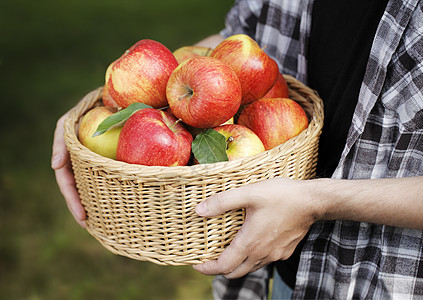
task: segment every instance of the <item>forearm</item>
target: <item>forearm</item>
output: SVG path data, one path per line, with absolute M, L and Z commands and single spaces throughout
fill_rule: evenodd
M 318 179 L 312 181 L 312 196 L 318 198 L 321 204 L 320 211 L 320 219 L 329 220 L 350 220 L 382 224 L 386 225 L 423 230 L 423 177 L 411 177 L 407 178 L 383 179 L 361 180 L 348 180 Z

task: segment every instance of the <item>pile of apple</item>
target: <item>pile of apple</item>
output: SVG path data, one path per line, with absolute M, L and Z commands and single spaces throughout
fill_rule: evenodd
M 308 126 L 308 119 L 302 107 L 289 98 L 288 87 L 275 61 L 266 54 L 253 39 L 246 35 L 240 34 L 226 38 L 214 49 L 196 46 L 181 47 L 173 52 L 157 41 L 147 39 L 137 42 L 107 68 L 101 106 L 97 106 L 86 113 L 80 123 L 78 136 L 82 144 L 98 154 L 129 163 L 160 166 L 178 166 L 196 163 L 206 163 L 215 162 L 215 148 L 221 147 L 227 158 L 217 160 L 232 160 L 257 154 L 270 149 L 297 135 Z M 98 128 L 108 120 L 109 125 L 103 134 L 98 134 Z M 198 158 L 194 150 L 207 154 Z M 120 113 L 128 115 L 124 119 L 115 117 Z M 214 140 L 220 140 L 220 146 L 213 145 Z M 135 104 L 144 104 L 134 109 Z

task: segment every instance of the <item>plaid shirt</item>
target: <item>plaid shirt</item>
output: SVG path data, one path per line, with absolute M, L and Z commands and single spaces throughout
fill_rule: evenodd
M 377 29 L 346 144 L 333 178 L 356 179 L 421 176 L 423 170 L 423 0 L 390 0 Z M 411 299 L 417 296 L 423 297 L 423 235 L 422 231 L 351 221 L 322 221 L 313 225 L 301 256 L 293 298 L 376 299 L 388 299 L 392 298 Z M 294 76 L 301 81 L 307 83 L 307 48 L 310 29 L 313 0 L 238 0 L 227 15 L 226 27 L 220 34 L 227 36 L 238 33 L 245 33 L 253 37 L 277 61 L 282 72 Z M 235 281 L 227 280 L 218 275 L 213 282 L 215 299 L 223 298 L 262 299 L 266 298 L 269 268 L 264 268 Z

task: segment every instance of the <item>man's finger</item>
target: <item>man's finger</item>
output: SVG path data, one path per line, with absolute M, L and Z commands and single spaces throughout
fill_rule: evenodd
M 86 215 L 85 211 L 79 199 L 79 195 L 75 187 L 75 183 L 74 178 L 69 165 L 67 165 L 59 169 L 55 170 L 56 179 L 61 192 L 64 196 L 68 207 L 74 217 L 79 224 L 83 227 L 85 227 L 85 223 Z
M 194 266 L 194 269 L 206 275 L 216 275 L 221 274 L 226 275 L 231 273 L 240 265 L 245 261 L 247 257 L 245 252 L 239 252 L 236 245 L 233 242 L 230 246 L 221 253 L 217 260 L 210 261 Z
M 221 274 L 226 275 L 231 273 L 241 265 L 248 258 L 248 254 L 246 245 L 248 245 L 248 236 L 243 235 L 243 229 L 241 228 L 236 235 L 229 245 L 220 255 L 217 260 L 209 261 L 195 266 L 194 269 L 204 274 L 209 275 L 216 275 Z
M 196 207 L 196 211 L 198 215 L 205 217 L 217 216 L 231 210 L 235 210 L 248 207 L 249 203 L 249 190 L 251 190 L 250 185 L 241 187 L 222 192 L 216 193 L 200 203 Z
M 249 256 L 247 259 L 242 262 L 239 266 L 234 269 L 230 273 L 225 275 L 225 277 L 229 279 L 233 279 L 241 277 L 247 274 L 255 271 L 263 267 L 269 263 L 265 258 L 261 259 L 258 259 L 253 256 Z
M 52 149 L 52 154 L 51 167 L 55 170 L 59 169 L 63 167 L 64 167 L 67 162 L 68 158 L 68 153 L 64 139 L 64 124 L 65 116 L 63 116 L 58 120 L 54 134 L 54 137 Z

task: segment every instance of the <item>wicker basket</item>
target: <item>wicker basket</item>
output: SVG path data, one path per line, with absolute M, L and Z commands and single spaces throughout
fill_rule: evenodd
M 314 177 L 318 150 L 318 141 L 323 123 L 323 111 L 321 99 L 310 89 L 290 76 L 284 76 L 290 88 L 290 96 L 304 107 L 310 119 L 309 127 L 296 137 L 277 147 L 246 159 L 203 165 L 176 167 L 155 167 L 130 164 L 105 158 L 89 150 L 78 141 L 77 134 L 78 122 L 85 112 L 100 102 L 102 93 L 102 87 L 87 94 L 71 112 L 65 123 L 65 140 L 70 153 L 77 186 L 81 200 L 87 214 L 87 230 L 106 248 L 113 253 L 134 259 L 164 265 L 183 265 L 194 264 L 217 258 L 230 242 L 243 223 L 244 217 L 243 210 L 228 212 L 221 216 L 210 218 L 199 217 L 194 210 L 196 204 L 215 193 L 273 177 L 281 176 L 297 179 L 308 179 Z

